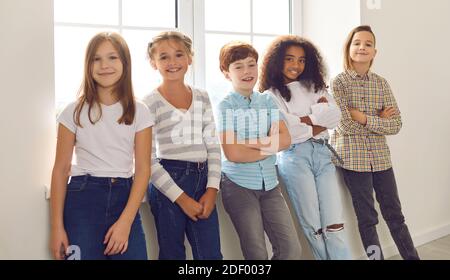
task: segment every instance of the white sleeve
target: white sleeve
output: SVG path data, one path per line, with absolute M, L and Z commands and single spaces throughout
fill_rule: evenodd
M 136 132 L 138 132 L 146 128 L 150 127 L 154 125 L 154 121 L 155 119 L 154 114 L 151 113 L 149 109 L 144 103 L 137 101 L 136 102 L 136 118 L 135 116 L 136 122 Z
M 333 97 L 324 90 L 320 96 L 325 96 L 329 103 L 318 103 L 311 106 L 312 114 L 308 116 L 310 117 L 311 121 L 314 125 L 325 127 L 328 129 L 334 129 L 338 124 L 341 118 L 341 113 L 340 109 L 337 105 Z
M 77 104 L 76 102 L 71 102 L 73 103 L 68 104 L 59 115 L 57 118 L 57 122 L 63 125 L 73 133 L 76 134 L 77 128 L 77 127 L 74 120 L 74 111 Z
M 285 121 L 292 139 L 292 143 L 300 143 L 304 142 L 313 137 L 312 127 L 300 121 L 300 117 L 296 115 L 289 113 L 288 109 L 281 96 L 272 92 L 271 90 L 267 92 L 272 96 L 282 115 L 284 121 Z

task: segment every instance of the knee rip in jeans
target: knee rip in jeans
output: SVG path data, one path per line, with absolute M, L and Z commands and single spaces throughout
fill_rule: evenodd
M 332 224 L 334 225 L 327 226 L 327 232 L 330 233 L 339 232 L 344 230 L 344 224 Z
M 313 232 L 313 235 L 316 240 L 320 239 L 321 238 L 323 233 L 322 229 L 318 229 L 317 231 Z

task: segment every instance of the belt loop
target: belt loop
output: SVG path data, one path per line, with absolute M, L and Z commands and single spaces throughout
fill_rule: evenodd
M 202 171 L 203 170 L 204 170 L 206 164 L 203 162 L 198 162 L 198 170 Z
M 187 161 L 186 170 L 185 172 L 186 176 L 189 175 L 190 163 L 191 162 Z

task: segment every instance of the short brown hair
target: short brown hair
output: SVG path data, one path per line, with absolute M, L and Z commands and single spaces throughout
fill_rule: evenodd
M 250 44 L 245 42 L 239 41 L 233 41 L 226 44 L 221 48 L 219 57 L 220 63 L 220 69 L 223 73 L 223 71 L 228 71 L 230 64 L 236 61 L 249 57 L 253 57 L 257 63 L 258 59 L 258 53 L 254 47 Z
M 345 70 L 349 70 L 353 69 L 352 60 L 350 56 L 350 48 L 353 38 L 356 33 L 365 31 L 370 33 L 373 35 L 374 39 L 374 46 L 376 43 L 376 38 L 370 26 L 366 25 L 362 25 L 355 28 L 350 32 L 345 42 L 344 47 L 344 68 Z M 373 63 L 373 59 L 370 63 L 371 67 Z

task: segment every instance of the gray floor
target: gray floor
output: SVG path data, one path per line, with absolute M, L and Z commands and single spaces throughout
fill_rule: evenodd
M 450 260 L 450 235 L 434 241 L 421 246 L 417 248 L 419 255 L 422 260 Z M 388 259 L 393 260 L 401 260 L 400 254 Z

